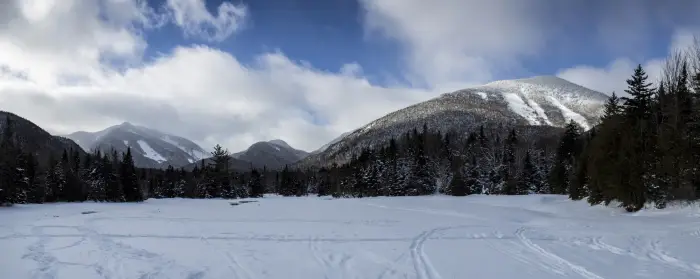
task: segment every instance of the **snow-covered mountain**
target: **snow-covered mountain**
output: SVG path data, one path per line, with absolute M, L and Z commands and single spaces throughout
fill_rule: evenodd
M 540 76 L 524 79 L 496 81 L 480 86 L 460 90 L 431 99 L 388 114 L 340 138 L 336 143 L 331 142 L 320 152 L 311 154 L 297 166 L 325 165 L 347 161 L 362 148 L 385 144 L 392 138 L 396 138 L 415 128 L 420 129 L 425 124 L 432 130 L 463 132 L 472 131 L 482 125 L 492 127 L 511 126 L 545 126 L 562 127 L 572 120 L 587 130 L 596 125 L 602 113 L 604 104 L 609 96 L 554 76 Z
M 340 141 L 345 137 L 350 134 L 352 133 L 350 132 L 345 132 L 336 138 L 322 146 L 318 149 L 314 151 L 313 151 L 309 154 L 316 154 L 320 153 L 324 151 L 330 146 Z
M 181 137 L 168 134 L 155 130 L 125 122 L 94 133 L 81 131 L 65 136 L 72 139 L 86 150 L 93 150 L 98 149 L 104 152 L 109 152 L 113 149 L 119 152 L 126 152 L 127 148 L 131 147 L 136 167 L 159 168 L 166 167 L 170 165 L 177 167 L 183 166 L 211 156 L 195 143 L 187 139 Z
M 292 147 L 283 140 L 276 139 L 276 140 L 258 142 L 252 145 L 247 150 L 232 154 L 233 158 L 249 162 L 253 167 L 261 168 L 264 166 L 270 169 L 280 169 L 289 164 L 292 164 L 304 158 L 310 154 L 305 151 L 296 149 Z

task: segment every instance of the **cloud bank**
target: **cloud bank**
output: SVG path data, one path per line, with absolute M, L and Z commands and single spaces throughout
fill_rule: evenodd
M 209 14 L 201 0 L 168 0 L 161 13 L 139 1 L 109 0 L 99 2 L 86 0 L 26 1 L 3 2 L 0 32 L 0 109 L 16 112 L 56 134 L 65 134 L 80 130 L 95 131 L 126 121 L 143 125 L 192 139 L 207 148 L 219 143 L 233 150 L 240 150 L 257 141 L 281 138 L 299 149 L 314 150 L 339 134 L 356 128 L 388 112 L 431 97 L 431 93 L 404 88 L 388 88 L 371 85 L 362 75 L 362 66 L 351 62 L 334 72 L 325 72 L 303 63 L 291 60 L 281 52 L 259 54 L 254 65 L 244 65 L 231 54 L 203 45 L 181 46 L 150 62 L 144 62 L 143 54 L 148 45 L 141 31 L 150 28 L 159 28 L 168 23 L 180 26 L 186 36 L 195 36 L 206 41 L 219 41 L 235 34 L 248 16 L 246 7 L 225 2 L 219 6 L 217 15 Z
M 539 0 L 443 0 L 429 1 L 407 0 L 360 0 L 362 21 L 370 39 L 390 40 L 398 43 L 406 72 L 398 73 L 411 83 L 381 86 L 368 82 L 361 65 L 351 61 L 334 71 L 322 71 L 305 62 L 292 60 L 281 51 L 258 54 L 253 63 L 244 64 L 235 56 L 210 45 L 178 46 L 154 59 L 145 59 L 144 54 L 149 46 L 145 33 L 174 25 L 187 38 L 199 43 L 215 43 L 234 38 L 255 15 L 243 4 L 224 2 L 211 13 L 202 0 L 168 0 L 158 8 L 140 0 L 0 0 L 0 109 L 16 112 L 56 134 L 66 134 L 79 130 L 94 131 L 127 121 L 189 138 L 207 148 L 219 143 L 236 152 L 257 141 L 280 138 L 301 149 L 314 150 L 334 138 L 394 110 L 434 97 L 440 93 L 490 81 L 505 72 L 527 71 L 524 60 L 549 58 L 543 51 L 558 38 L 568 38 L 565 30 L 581 25 L 579 12 L 585 8 L 592 21 L 587 38 L 617 57 L 603 67 L 576 65 L 556 72 L 559 76 L 606 93 L 619 90 L 636 63 L 646 64 L 651 75 L 664 57 L 642 57 L 631 47 L 633 42 L 648 42 L 653 36 L 639 22 L 653 21 L 653 25 L 676 30 L 668 45 L 684 45 L 697 24 L 687 17 L 672 17 L 679 9 L 688 12 L 700 6 L 688 1 L 686 6 L 659 6 L 658 1 L 634 1 L 625 6 L 616 1 L 589 1 L 587 5 Z M 626 17 L 617 17 L 615 12 L 631 6 L 638 10 L 639 19 L 632 10 Z

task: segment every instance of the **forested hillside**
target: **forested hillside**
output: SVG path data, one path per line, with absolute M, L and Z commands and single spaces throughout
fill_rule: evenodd
M 639 211 L 648 201 L 662 209 L 670 200 L 695 200 L 700 194 L 700 99 L 700 46 L 696 45 L 691 51 L 677 53 L 669 58 L 660 81 L 651 81 L 640 65 L 626 81 L 628 86 L 624 99 L 613 93 L 607 102 L 604 116 L 599 124 L 585 132 L 576 122 L 570 121 L 564 129 L 548 126 L 533 126 L 483 125 L 466 133 L 445 133 L 427 126 L 407 131 L 400 137 L 391 139 L 387 145 L 366 147 L 346 164 L 300 169 L 287 167 L 280 171 L 255 169 L 245 172 L 231 171 L 229 167 L 231 157 L 228 151 L 217 145 L 210 161 L 203 162 L 191 171 L 170 167 L 165 170 L 135 168 L 131 151 L 87 154 L 75 149 L 64 150 L 61 157 L 52 156 L 40 163 L 35 150 L 23 149 L 15 130 L 13 115 L 6 114 L 0 145 L 0 200 L 3 204 L 66 201 L 139 201 L 149 198 L 176 197 L 199 198 L 221 198 L 259 197 L 265 192 L 296 196 L 311 194 L 350 197 L 422 195 L 440 193 L 458 196 L 473 194 L 518 195 L 536 193 L 568 194 L 573 200 L 585 198 L 592 204 L 607 203 L 617 199 L 627 211 Z

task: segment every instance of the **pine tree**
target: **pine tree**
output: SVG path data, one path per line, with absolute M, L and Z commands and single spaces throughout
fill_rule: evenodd
M 248 183 L 249 183 L 250 193 L 250 197 L 258 198 L 263 197 L 264 191 L 264 186 L 262 182 L 261 176 L 257 169 L 252 169 L 251 173 L 251 177 Z
M 52 171 L 53 184 L 51 185 L 52 189 L 52 193 L 55 201 L 65 201 L 64 197 L 66 192 L 64 192 L 67 183 L 66 178 L 66 172 L 64 166 L 64 160 L 62 159 L 57 162 Z
M 143 201 L 144 197 L 140 187 L 130 147 L 128 147 L 127 151 L 124 155 L 120 165 L 119 177 L 123 188 L 124 196 L 125 201 L 132 202 Z
M 19 153 L 16 161 L 16 165 L 14 177 L 16 178 L 15 185 L 15 190 L 13 194 L 13 203 L 18 204 L 24 204 L 28 202 L 27 192 L 29 191 L 30 183 L 30 179 L 27 172 L 27 156 L 23 153 Z
M 614 91 L 610 97 L 609 97 L 604 106 L 604 113 L 603 120 L 609 120 L 613 117 L 621 114 L 622 110 L 622 108 L 620 104 L 620 100 L 617 96 L 615 92 Z
M 648 77 L 640 65 L 635 70 L 631 78 L 627 80 L 628 89 L 624 91 L 631 96 L 624 99 L 625 126 L 630 128 L 624 130 L 621 137 L 623 143 L 620 152 L 626 163 L 627 176 L 620 184 L 617 197 L 628 211 L 635 211 L 641 209 L 646 201 L 649 189 L 653 188 L 651 172 L 654 166 L 653 157 L 655 153 L 654 132 L 652 125 L 652 105 L 654 91 L 651 87 L 651 83 L 647 82 Z
M 470 179 L 467 177 L 465 177 L 464 170 L 460 167 L 456 167 L 454 170 L 453 176 L 448 188 L 448 193 L 454 196 L 465 196 L 470 194 L 470 186 L 469 184 L 475 181 L 467 181 Z M 457 163 L 460 164 L 462 163 Z
M 538 188 L 537 183 L 535 180 L 537 177 L 536 168 L 533 162 L 531 154 L 528 149 L 523 160 L 523 168 L 521 173 L 518 178 L 515 194 L 522 195 L 532 193 L 536 193 Z
M 88 192 L 87 199 L 94 201 L 107 201 L 107 181 L 104 175 L 104 168 L 103 164 L 104 162 L 100 151 L 96 150 L 91 159 L 85 161 L 91 164 L 87 166 L 86 175 L 87 176 Z
M 409 181 L 409 186 L 408 195 L 422 195 L 434 193 L 434 186 L 435 182 L 432 178 L 428 163 L 429 161 L 426 152 L 425 134 L 427 133 L 427 127 L 424 126 L 423 133 L 419 134 L 414 131 L 413 141 L 414 141 L 415 150 L 412 169 L 412 177 Z
M 101 166 L 102 167 L 101 172 L 102 178 L 106 183 L 106 197 L 107 201 L 115 202 L 119 202 L 124 200 L 123 191 L 121 184 L 118 178 L 117 172 L 119 164 L 119 159 L 117 154 L 113 150 L 111 158 L 106 154 L 103 155 Z
M 518 194 L 517 171 L 515 156 L 515 148 L 518 142 L 517 134 L 512 128 L 505 142 L 504 141 L 505 145 L 503 150 L 502 163 L 500 170 L 501 172 L 500 176 L 503 180 L 499 182 L 503 184 L 499 192 L 509 195 L 514 195 Z
M 30 203 L 43 203 L 45 198 L 45 185 L 39 182 L 38 174 L 39 166 L 36 157 L 31 153 L 26 153 L 25 166 L 26 174 L 27 178 L 27 201 Z
M 21 178 L 17 172 L 18 165 L 16 160 L 21 153 L 15 142 L 14 127 L 13 121 L 9 115 L 7 115 L 3 129 L 2 139 L 0 137 L 0 205 L 16 203 L 18 190 L 21 186 Z
M 654 92 L 652 84 L 647 82 L 648 76 L 640 64 L 638 65 L 631 78 L 627 80 L 628 88 L 624 91 L 631 96 L 622 98 L 625 102 L 623 107 L 626 114 L 637 119 L 649 119 L 651 115 L 652 100 Z
M 549 182 L 551 184 L 553 193 L 558 194 L 566 194 L 570 186 L 570 181 L 571 173 L 573 170 L 573 163 L 579 152 L 579 140 L 581 133 L 581 129 L 579 125 L 572 120 L 566 125 L 564 135 L 560 141 L 557 150 L 555 163 L 551 172 Z
M 211 170 L 211 180 L 213 183 L 209 184 L 207 191 L 207 196 L 216 197 L 222 197 L 222 189 L 226 189 L 225 197 L 230 198 L 234 198 L 235 194 L 233 193 L 230 181 L 229 168 L 230 155 L 228 151 L 219 145 L 217 144 L 212 153 L 213 167 Z

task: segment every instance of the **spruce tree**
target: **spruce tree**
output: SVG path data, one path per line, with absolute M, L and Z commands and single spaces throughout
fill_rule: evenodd
M 552 187 L 553 194 L 566 194 L 570 186 L 570 179 L 574 160 L 578 154 L 579 150 L 578 146 L 581 133 L 581 129 L 579 125 L 572 120 L 565 126 L 565 132 L 558 145 L 556 155 L 555 163 L 551 172 L 549 182 Z
M 250 193 L 250 197 L 258 198 L 263 197 L 264 191 L 264 186 L 262 182 L 261 176 L 257 169 L 252 169 L 251 173 L 251 177 L 248 183 L 249 183 Z
M 6 117 L 0 140 L 0 205 L 5 204 L 11 204 L 17 202 L 17 194 L 18 190 L 21 186 L 18 184 L 21 179 L 18 175 L 17 170 L 17 158 L 21 153 L 15 142 L 14 127 L 13 121 L 8 113 Z
M 515 194 L 519 195 L 523 195 L 531 193 L 537 193 L 538 189 L 537 182 L 535 181 L 537 177 L 536 168 L 533 161 L 530 150 L 527 150 L 525 156 L 523 160 L 523 167 L 522 171 L 518 177 L 518 180 L 515 192 Z
M 449 188 L 449 194 L 456 196 L 465 196 L 469 194 L 469 183 L 467 180 L 468 178 L 464 176 L 464 171 L 460 168 L 454 171 L 452 180 L 450 181 Z
M 127 151 L 124 155 L 120 165 L 120 170 L 119 175 L 123 189 L 125 201 L 132 202 L 143 201 L 144 197 L 140 187 L 130 147 L 128 147 Z
M 631 78 L 627 80 L 628 88 L 624 91 L 631 96 L 622 98 L 624 101 L 624 110 L 627 115 L 633 118 L 640 119 L 649 119 L 651 115 L 652 100 L 654 93 L 651 83 L 647 82 L 648 76 L 640 64 L 635 70 Z
M 622 147 L 619 151 L 624 158 L 626 173 L 624 180 L 619 184 L 618 195 L 623 207 L 630 211 L 635 211 L 641 209 L 646 201 L 650 190 L 655 186 L 652 180 L 652 171 L 654 167 L 654 157 L 656 145 L 654 141 L 655 137 L 652 125 L 652 105 L 654 91 L 651 87 L 651 83 L 647 82 L 648 77 L 640 65 L 635 70 L 631 78 L 627 80 L 628 89 L 624 91 L 631 96 L 624 99 L 625 125 L 627 127 L 621 135 Z

